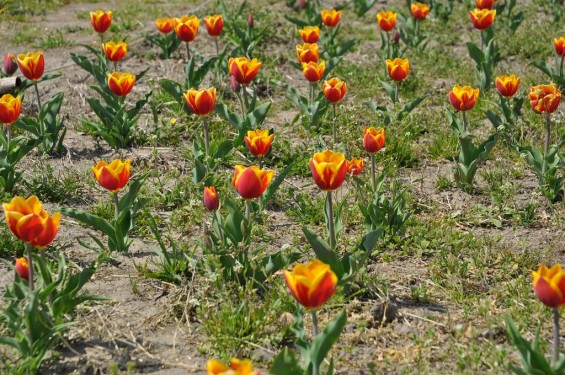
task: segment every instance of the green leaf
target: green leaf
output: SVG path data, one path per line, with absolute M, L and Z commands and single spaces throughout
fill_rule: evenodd
M 340 260 L 337 256 L 334 251 L 332 251 L 329 245 L 317 235 L 306 227 L 303 227 L 303 232 L 306 238 L 310 244 L 316 255 L 318 259 L 325 263 L 329 265 L 332 270 L 340 280 L 343 275 L 344 271 Z
M 300 365 L 300 360 L 297 358 L 296 353 L 288 348 L 284 348 L 274 359 L 269 372 L 273 375 L 305 375 L 306 373 L 304 369 Z
M 74 208 L 61 208 L 60 211 L 62 214 L 77 220 L 93 228 L 102 232 L 110 237 L 115 237 L 115 231 L 112 225 L 106 220 L 100 216 L 94 215 L 82 210 Z
M 273 197 L 276 191 L 286 176 L 291 170 L 294 163 L 292 161 L 271 183 L 266 190 L 263 196 L 264 203 L 265 202 L 269 202 Z
M 347 319 L 346 309 L 343 309 L 336 317 L 333 321 L 328 324 L 322 332 L 315 337 L 310 350 L 310 362 L 320 365 L 326 357 L 332 347 L 338 340 L 345 326 Z

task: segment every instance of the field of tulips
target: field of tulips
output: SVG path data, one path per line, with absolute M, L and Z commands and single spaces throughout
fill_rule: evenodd
M 0 233 L 0 374 L 103 374 L 316 375 L 349 374 L 565 374 L 560 309 L 565 303 L 565 109 L 561 94 L 565 89 L 565 0 L 427 0 L 417 1 L 335 0 L 197 0 L 85 2 L 72 0 L 6 1 L 0 5 L 1 65 L 0 78 L 0 189 L 4 218 Z

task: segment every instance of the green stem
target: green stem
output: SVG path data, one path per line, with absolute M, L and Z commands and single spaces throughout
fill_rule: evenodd
M 10 151 L 11 133 L 11 125 L 4 125 L 5 130 L 7 135 L 7 148 L 8 154 Z
M 113 62 L 114 71 L 118 71 L 117 66 L 118 66 L 118 62 Z
M 245 199 L 245 219 L 248 224 L 250 222 L 251 204 L 250 200 Z
M 214 225 L 219 219 L 219 210 L 215 210 L 212 219 L 212 229 L 213 231 L 215 227 Z M 224 237 L 222 227 L 221 225 L 217 225 L 219 232 L 220 239 L 223 245 L 225 243 L 224 241 Z
M 316 310 L 312 310 L 311 312 L 313 329 L 313 342 L 318 334 L 318 322 L 317 317 Z M 319 365 L 317 362 L 313 362 L 313 375 L 319 375 Z
M 245 117 L 249 108 L 248 94 L 246 88 L 246 86 L 242 85 L 241 88 L 243 95 L 244 103 L 245 107 L 245 111 L 243 115 L 243 117 Z
M 187 55 L 187 62 L 190 61 L 190 50 L 189 43 L 187 42 L 185 43 Z
M 554 365 L 558 362 L 559 358 L 559 354 L 560 340 L 559 333 L 560 329 L 559 324 L 559 309 L 554 307 L 553 312 L 553 363 Z
M 41 109 L 41 103 L 40 96 L 38 88 L 38 86 L 37 82 L 34 82 L 34 86 L 36 94 L 38 106 L 38 114 Z
M 207 160 L 209 153 L 209 141 L 210 143 L 209 134 L 207 117 L 204 117 L 203 120 L 204 137 L 205 149 L 205 156 Z
M 27 255 L 28 259 L 29 275 L 28 273 L 29 281 L 29 287 L 30 291 L 34 291 L 34 278 L 33 257 L 33 247 L 28 243 L 26 243 L 25 246 L 27 249 L 28 254 Z
M 333 103 L 333 137 L 334 147 L 337 143 L 337 134 L 336 130 L 337 120 L 336 107 L 336 103 Z
M 386 32 L 387 40 L 387 57 L 389 60 L 392 56 L 391 55 L 391 49 L 390 36 L 390 32 Z
M 483 32 L 481 30 L 480 35 L 480 47 L 481 51 L 485 52 L 483 51 L 484 43 Z
M 548 112 L 546 119 L 546 130 L 544 147 L 544 151 L 542 169 L 542 177 L 545 177 L 545 175 L 547 167 L 547 156 L 549 148 L 550 138 L 550 134 L 551 124 L 550 115 Z
M 242 114 L 242 118 L 245 118 L 246 112 L 244 104 L 244 102 L 241 95 L 238 93 L 236 93 L 237 96 L 239 100 Z
M 376 192 L 376 170 L 375 153 L 371 153 L 370 155 L 371 159 L 371 168 L 372 176 L 373 192 Z
M 258 158 L 259 162 L 259 169 L 262 169 L 263 167 L 263 156 L 259 156 Z
M 415 37 L 417 38 L 419 34 L 419 22 L 420 24 L 419 20 L 416 19 L 415 22 Z
M 561 60 L 559 74 L 562 78 L 564 74 L 564 65 L 565 55 L 561 57 Z
M 463 122 L 463 126 L 464 132 L 467 132 L 467 122 L 466 113 L 464 110 L 462 113 Z
M 218 37 L 216 37 L 214 38 L 216 50 L 216 55 L 219 56 L 219 50 Z
M 394 102 L 394 103 L 398 103 L 399 97 L 399 90 L 400 82 L 397 82 L 395 87 Z
M 331 190 L 328 190 L 327 193 L 328 215 L 328 220 L 329 238 L 330 248 L 334 251 L 336 247 L 335 238 L 334 220 L 333 207 L 333 203 L 332 194 Z
M 115 217 L 116 221 L 117 221 L 119 214 L 119 201 L 118 192 L 114 192 L 113 194 L 113 198 L 115 209 Z
M 310 82 L 310 105 L 312 106 L 314 102 L 315 92 L 314 83 L 312 82 Z

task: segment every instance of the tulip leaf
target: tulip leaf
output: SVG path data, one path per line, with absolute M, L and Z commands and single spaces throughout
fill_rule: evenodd
M 315 364 L 320 365 L 326 357 L 332 347 L 338 340 L 346 324 L 347 318 L 346 310 L 344 308 L 324 329 L 324 330 L 315 337 L 310 348 L 310 361 Z
M 340 260 L 337 256 L 335 252 L 331 250 L 331 249 L 327 242 L 322 239 L 317 235 L 304 226 L 303 228 L 303 232 L 306 238 L 310 244 L 312 248 L 318 259 L 327 264 L 331 266 L 330 267 L 339 279 L 341 279 L 343 275 L 343 266 Z
M 227 105 L 223 103 L 217 103 L 215 106 L 214 111 L 218 114 L 224 119 L 226 120 L 238 131 L 241 126 L 241 119 L 238 115 L 234 113 L 229 111 L 229 109 Z
M 112 225 L 106 220 L 100 216 L 94 215 L 82 210 L 74 208 L 61 208 L 61 213 L 66 216 L 70 217 L 77 220 L 102 232 L 110 237 L 115 237 L 115 231 Z
M 291 170 L 293 165 L 292 161 L 271 183 L 267 188 L 263 196 L 263 201 L 265 202 L 269 202 L 273 197 L 276 191 L 286 176 Z
M 286 348 L 278 354 L 274 359 L 269 372 L 273 375 L 305 375 L 307 374 L 304 369 L 300 365 L 300 361 L 295 352 L 288 348 Z
M 268 102 L 263 104 L 258 107 L 251 113 L 247 114 L 245 122 L 248 128 L 244 131 L 255 129 L 261 126 L 264 121 L 272 103 Z

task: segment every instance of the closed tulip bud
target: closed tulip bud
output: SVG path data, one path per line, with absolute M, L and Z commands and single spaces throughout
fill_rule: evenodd
M 302 29 L 299 30 L 299 33 L 304 43 L 317 43 L 319 39 L 320 35 L 320 30 L 318 26 L 307 26 Z
M 231 182 L 238 193 L 242 198 L 248 200 L 257 198 L 261 196 L 269 185 L 274 175 L 274 171 L 270 170 L 263 170 L 256 166 L 246 167 L 239 165 L 235 166 L 234 176 Z
M 395 44 L 398 44 L 400 40 L 400 34 L 398 30 L 395 30 L 393 34 L 392 42 Z
M 315 62 L 302 63 L 303 73 L 305 78 L 309 81 L 314 83 L 319 81 L 323 77 L 325 70 L 325 61 L 321 60 L 319 63 Z
M 336 274 L 331 270 L 330 266 L 317 259 L 307 264 L 298 264 L 293 268 L 292 272 L 285 270 L 284 273 L 285 280 L 292 296 L 303 306 L 308 309 L 315 309 L 321 306 L 331 298 L 336 290 L 338 280 Z
M 10 94 L 4 94 L 0 99 L 0 122 L 6 125 L 12 124 L 14 122 L 19 118 L 21 111 L 21 96 L 14 97 Z
M 422 3 L 412 3 L 410 7 L 412 17 L 418 20 L 424 20 L 428 15 L 430 11 L 430 7 Z
M 58 231 L 60 222 L 60 212 L 51 215 L 42 208 L 42 203 L 35 195 L 25 199 L 16 195 L 9 203 L 3 205 L 6 221 L 10 229 L 15 236 L 22 241 L 36 248 L 41 249 L 52 243 Z
M 555 50 L 558 56 L 565 57 L 565 37 L 561 37 L 559 38 L 554 38 L 553 41 Z
M 479 9 L 488 9 L 490 10 L 494 6 L 495 0 L 476 0 L 476 7 Z
M 237 93 L 240 92 L 241 88 L 241 84 L 239 83 L 235 77 L 230 74 L 230 88 L 232 91 Z
M 210 36 L 215 37 L 219 36 L 222 32 L 224 25 L 224 20 L 222 15 L 212 15 L 205 18 L 205 23 L 207 31 Z
M 209 186 L 211 187 L 205 187 L 203 191 L 203 202 L 206 209 L 210 211 L 214 211 L 218 209 L 219 207 L 219 200 L 217 192 L 214 186 Z
M 392 80 L 399 82 L 403 81 L 408 76 L 410 69 L 409 60 L 400 58 L 395 58 L 394 60 L 386 59 L 387 70 L 389 75 Z
M 119 159 L 115 159 L 109 165 L 107 162 L 103 161 L 98 162 L 96 166 L 92 166 L 91 169 L 98 183 L 104 188 L 112 192 L 117 192 L 123 188 L 128 183 L 130 176 L 130 171 L 131 161 L 128 159 L 123 162 Z
M 332 103 L 336 103 L 342 100 L 345 95 L 347 91 L 347 84 L 339 79 L 334 77 L 328 81 L 324 81 L 323 87 L 323 91 L 324 95 L 328 101 Z
M 216 102 L 216 90 L 213 86 L 212 88 L 206 89 L 195 90 L 191 88 L 190 90 L 183 94 L 185 101 L 193 113 L 194 113 L 200 116 L 207 116 L 213 112 Z
M 155 22 L 157 28 L 161 33 L 166 34 L 170 33 L 174 28 L 175 23 L 173 19 L 169 18 L 160 18 L 162 19 L 157 19 Z
M 15 262 L 15 269 L 19 277 L 21 278 L 29 281 L 29 264 L 27 258 L 17 258 Z
M 91 25 L 96 32 L 101 34 L 108 30 L 111 25 L 112 21 L 112 12 L 110 11 L 97 10 L 96 12 L 90 12 Z
M 474 107 L 478 99 L 480 91 L 479 89 L 474 89 L 469 86 L 462 86 L 456 85 L 449 94 L 449 99 L 452 104 L 457 110 L 464 111 L 468 111 Z
M 253 13 L 250 12 L 248 15 L 247 22 L 249 28 L 252 29 L 254 28 L 254 20 Z
M 317 44 L 304 43 L 306 44 L 296 46 L 297 57 L 300 64 L 305 63 L 312 62 L 318 62 L 319 56 L 319 49 Z
M 240 360 L 236 358 L 232 358 L 228 366 L 221 362 L 217 360 L 213 359 L 208 360 L 206 368 L 207 375 L 260 375 L 259 371 L 254 371 L 252 362 L 248 359 Z
M 113 62 L 118 62 L 122 60 L 125 56 L 127 52 L 127 43 L 122 41 L 117 43 L 113 42 L 102 43 L 102 47 L 105 54 L 108 59 Z
M 175 25 L 175 31 L 177 35 L 180 40 L 187 43 L 193 41 L 197 35 L 200 22 L 196 16 L 182 16 L 184 17 L 174 19 Z
M 394 29 L 395 25 L 396 25 L 397 15 L 398 14 L 394 12 L 389 10 L 387 11 L 382 11 L 377 14 L 376 18 L 378 26 L 385 32 L 389 32 Z
M 317 153 L 311 158 L 309 163 L 312 175 L 315 182 L 319 188 L 325 191 L 331 191 L 340 187 L 344 181 L 347 173 L 347 168 L 345 156 L 339 152 L 334 152 L 330 150 L 327 150 L 322 152 Z
M 346 162 L 347 164 L 347 173 L 352 174 L 350 175 L 356 176 L 362 173 L 364 169 L 364 159 L 360 158 L 356 159 L 357 158 L 353 158 L 352 160 Z
M 44 70 L 44 56 L 43 52 L 38 52 L 36 53 L 30 52 L 26 54 L 19 54 L 17 57 L 17 62 L 21 72 L 27 78 L 34 81 L 39 80 L 43 76 Z
M 117 96 L 122 97 L 127 95 L 132 89 L 134 85 L 136 80 L 135 76 L 128 72 L 124 73 L 114 72 L 108 76 L 108 86 L 111 91 Z
M 363 146 L 365 150 L 369 153 L 375 153 L 379 151 L 384 147 L 385 143 L 385 129 L 383 128 L 377 129 L 373 127 L 365 127 L 364 131 L 363 140 Z
M 541 265 L 537 271 L 532 271 L 533 288 L 539 300 L 548 307 L 557 308 L 565 305 L 565 273 L 560 264 L 556 264 L 549 269 L 545 265 Z
M 529 97 L 530 103 L 533 110 L 537 113 L 544 113 L 549 114 L 554 112 L 557 108 L 560 102 L 562 96 L 560 91 L 555 83 L 548 85 L 541 85 L 535 86 L 530 88 Z
M 514 75 L 504 75 L 502 76 L 496 77 L 496 85 L 497 89 L 502 96 L 507 97 L 512 97 L 517 91 L 520 83 L 520 79 Z
M 3 68 L 4 72 L 7 76 L 10 76 L 14 74 L 18 68 L 17 62 L 15 57 L 13 54 L 9 53 L 5 55 Z
M 307 0 L 299 0 L 299 8 L 301 9 L 305 9 L 307 6 Z
M 275 135 L 273 134 L 269 134 L 269 130 L 262 130 L 258 129 L 253 131 L 248 131 L 246 136 L 244 137 L 244 141 L 247 147 L 252 154 L 258 157 L 261 157 L 267 154 L 269 151 Z
M 327 26 L 331 28 L 336 27 L 339 23 L 341 18 L 342 12 L 334 9 L 330 10 L 323 10 L 321 11 L 321 15 L 322 23 Z
M 482 9 L 475 9 L 470 12 L 470 17 L 472 24 L 473 22 L 474 27 L 480 30 L 484 30 L 490 27 L 494 21 L 496 14 L 496 10 Z
M 229 74 L 233 76 L 240 84 L 245 85 L 251 83 L 258 73 L 258 72 L 261 67 L 261 63 L 255 58 L 251 60 L 245 57 L 239 57 L 237 58 L 229 58 L 228 64 Z

